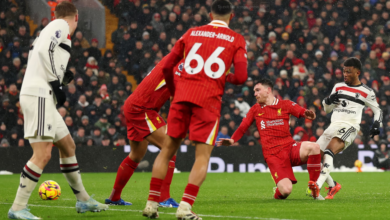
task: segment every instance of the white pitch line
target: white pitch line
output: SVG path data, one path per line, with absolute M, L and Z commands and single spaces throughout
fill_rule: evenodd
M 202 217 L 221 218 L 229 218 L 246 219 L 250 219 L 269 220 L 295 220 L 293 219 L 288 219 L 270 218 L 253 217 L 237 216 L 227 216 L 213 215 L 209 215 L 197 214 L 197 215 Z M 54 206 L 40 205 L 28 204 L 28 206 L 36 207 L 55 208 L 60 208 L 73 209 L 76 207 L 58 206 Z M 111 208 L 106 211 L 111 211 L 130 212 L 137 212 L 141 213 L 143 211 L 139 210 L 127 210 L 115 209 L 111 209 L 112 206 L 109 207 Z M 177 213 L 159 212 L 159 214 L 163 214 L 174 215 Z M 0 205 L 12 205 L 12 203 L 0 203 Z

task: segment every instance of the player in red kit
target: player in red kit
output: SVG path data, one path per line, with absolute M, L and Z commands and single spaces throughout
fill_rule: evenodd
M 287 100 L 279 100 L 273 96 L 273 83 L 267 79 L 262 79 L 254 88 L 257 103 L 251 108 L 234 134 L 231 139 L 222 139 L 217 142 L 217 146 L 225 145 L 230 146 L 239 140 L 251 125 L 254 120 L 260 135 L 262 149 L 265 160 L 268 165 L 277 188 L 274 197 L 276 199 L 286 199 L 292 191 L 292 185 L 297 183 L 291 167 L 307 164 L 310 179 L 309 183 L 309 187 L 312 191 L 313 197 L 318 197 L 320 188 L 316 185 L 316 181 L 320 174 L 321 166 L 321 159 L 320 148 L 318 144 L 313 142 L 297 142 L 291 137 L 289 125 L 290 114 L 296 117 L 303 117 L 312 120 L 316 117 L 314 112 L 303 108 L 291 101 Z
M 212 3 L 210 16 L 213 21 L 207 25 L 189 29 L 176 43 L 163 67 L 163 71 L 168 88 L 174 97 L 168 117 L 167 132 L 168 137 L 154 163 L 148 201 L 142 215 L 151 218 L 158 218 L 157 206 L 160 196 L 161 186 L 167 170 L 169 160 L 179 148 L 181 141 L 189 130 L 189 139 L 196 143 L 195 161 L 183 196 L 176 214 L 177 219 L 202 219 L 195 215 L 191 210 L 201 185 L 206 177 L 209 159 L 218 131 L 222 97 L 226 81 L 235 84 L 243 84 L 247 78 L 247 69 L 246 46 L 244 38 L 227 27 L 232 16 L 232 4 L 227 0 L 217 0 Z M 173 67 L 184 58 L 184 68 L 179 81 L 175 85 L 173 81 L 174 75 Z M 227 74 L 232 63 L 235 67 L 235 74 Z
M 158 113 L 160 109 L 169 98 L 170 94 L 165 82 L 162 71 L 162 67 L 167 58 L 165 57 L 158 63 L 154 69 L 150 72 L 136 89 L 133 94 L 128 97 L 124 105 L 124 113 L 126 118 L 128 138 L 130 141 L 131 150 L 129 156 L 124 159 L 118 169 L 116 180 L 111 194 L 109 198 L 105 200 L 105 204 L 120 205 L 131 205 L 131 203 L 124 201 L 121 197 L 121 193 L 130 178 L 147 151 L 148 142 L 153 144 L 161 149 L 161 147 L 166 138 L 165 132 L 166 128 L 164 120 Z M 175 155 L 170 158 L 168 171 L 163 183 L 159 202 L 161 207 L 178 207 L 178 203 L 170 197 L 170 187 L 175 167 L 176 156 Z M 181 62 L 176 68 L 175 74 L 180 74 L 183 64 Z

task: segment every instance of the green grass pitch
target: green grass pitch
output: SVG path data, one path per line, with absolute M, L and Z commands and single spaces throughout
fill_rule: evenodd
M 296 176 L 299 182 L 293 187 L 293 192 L 287 200 L 273 200 L 273 191 L 274 183 L 269 173 L 212 173 L 208 175 L 206 180 L 201 188 L 193 210 L 205 219 L 311 219 L 351 219 L 355 220 L 362 219 L 390 219 L 390 192 L 389 188 L 390 172 L 384 173 L 332 173 L 333 178 L 342 184 L 342 190 L 336 195 L 335 200 L 315 201 L 304 194 L 307 187 L 308 173 L 297 173 Z M 151 173 L 135 173 L 123 192 L 122 198 L 133 203 L 133 206 L 111 206 L 109 210 L 101 213 L 93 213 L 77 214 L 75 210 L 75 197 L 62 174 L 43 174 L 29 202 L 32 213 L 45 219 L 89 219 L 93 220 L 102 219 L 146 219 L 140 215 L 147 198 Z M 94 198 L 101 202 L 110 195 L 116 173 L 82 173 L 83 182 L 89 194 L 95 194 Z M 7 213 L 14 199 L 19 182 L 19 175 L 0 176 L 0 219 L 6 219 Z M 58 182 L 62 189 L 62 196 L 57 201 L 42 201 L 38 195 L 38 187 L 44 180 L 53 180 Z M 179 202 L 186 185 L 189 173 L 174 174 L 171 190 L 171 196 Z M 175 209 L 169 208 L 160 209 L 160 219 L 175 219 Z M 324 188 L 320 193 L 325 196 Z

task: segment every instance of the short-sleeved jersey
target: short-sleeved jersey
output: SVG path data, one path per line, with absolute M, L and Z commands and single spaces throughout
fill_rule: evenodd
M 354 126 L 359 130 L 362 117 L 362 112 L 365 107 L 366 106 L 370 107 L 373 111 L 375 115 L 373 119 L 381 123 L 383 118 L 383 114 L 377 102 L 375 92 L 367 86 L 363 84 L 356 86 L 349 86 L 343 82 L 341 83 L 337 83 L 332 90 L 332 94 L 338 92 L 340 103 L 336 105 L 337 104 L 326 105 L 325 101 L 323 101 L 323 104 L 327 113 L 331 112 L 333 109 L 333 113 L 331 119 L 331 123 L 348 123 Z
M 27 67 L 21 90 L 21 95 L 31 95 L 44 97 L 48 96 L 51 89 L 49 82 L 58 80 L 61 84 L 63 79 L 70 56 L 71 40 L 70 41 L 69 27 L 68 23 L 62 19 L 56 19 L 48 24 L 41 32 L 39 37 L 36 38 L 31 47 L 28 60 Z
M 136 105 L 136 106 L 154 110 L 158 112 L 160 109 L 169 98 L 170 97 L 170 93 L 166 85 L 163 73 L 162 72 L 162 68 L 165 62 L 166 58 L 165 56 L 151 71 L 143 80 L 137 87 L 134 92 L 127 98 L 126 102 L 127 104 Z M 181 60 L 174 69 L 175 77 L 177 81 L 181 74 L 183 67 L 183 63 Z
M 228 28 L 226 22 L 215 20 L 207 25 L 189 29 L 176 43 L 171 52 L 182 56 L 185 61 L 181 79 L 176 85 L 173 103 L 184 102 L 189 102 L 200 106 L 220 115 L 221 104 L 221 100 L 224 90 L 226 79 L 226 75 L 233 63 L 247 62 L 246 49 L 246 45 L 243 36 Z
M 290 133 L 289 120 L 291 115 L 299 118 L 303 116 L 305 109 L 293 102 L 288 100 L 280 100 L 275 98 L 273 104 L 268 106 L 262 106 L 259 104 L 254 104 L 249 111 L 237 130 L 233 135 L 232 138 L 235 142 L 239 140 L 252 123 L 254 120 L 260 135 L 263 154 L 266 159 L 270 155 L 274 155 L 284 148 L 290 146 L 295 143 Z

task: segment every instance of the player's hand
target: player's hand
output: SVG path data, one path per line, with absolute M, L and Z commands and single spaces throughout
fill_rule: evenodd
M 339 104 L 340 102 L 338 95 L 338 90 L 337 92 L 332 94 L 328 97 L 325 99 L 325 103 L 328 105 L 335 104 Z
M 49 82 L 51 85 L 55 96 L 57 101 L 57 105 L 60 106 L 61 106 L 65 103 L 66 99 L 66 95 L 64 91 L 62 89 L 60 84 L 58 80 L 50 82 Z
M 74 78 L 74 76 L 73 72 L 72 72 L 68 70 L 67 70 L 64 75 L 63 79 L 63 83 L 61 83 L 65 86 L 69 84 Z
M 234 144 L 234 140 L 232 139 L 224 138 L 220 138 L 219 141 L 216 142 L 217 147 L 222 146 L 222 145 L 225 146 L 230 146 Z
M 375 121 L 372 126 L 370 132 L 371 137 L 372 139 L 375 135 L 379 135 L 380 133 L 379 126 L 380 128 L 380 123 L 377 121 Z
M 316 116 L 315 112 L 314 112 L 310 110 L 305 110 L 304 115 L 306 119 L 314 120 L 316 117 Z

